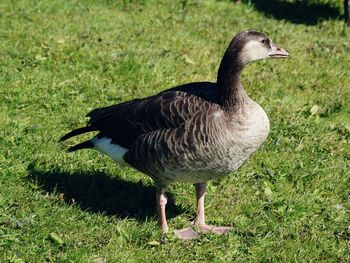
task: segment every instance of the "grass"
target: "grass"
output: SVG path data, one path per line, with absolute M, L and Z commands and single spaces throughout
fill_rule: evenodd
M 228 1 L 61 1 L 5 1 L 0 3 L 0 207 L 0 262 L 248 262 L 286 261 L 299 262 L 350 262 L 350 73 L 350 32 L 342 22 L 342 1 L 311 1 L 306 5 L 311 12 L 316 5 L 323 16 L 291 15 L 293 8 L 300 11 L 300 1 L 284 1 L 284 9 L 265 8 L 259 1 L 244 1 L 240 4 Z M 291 53 L 291 59 L 262 61 L 248 65 L 243 74 L 243 81 L 249 95 L 265 108 L 271 120 L 271 134 L 261 150 L 243 167 L 229 176 L 209 183 L 206 206 L 209 223 L 232 225 L 235 229 L 225 237 L 206 235 L 192 242 L 181 242 L 172 235 L 162 236 L 157 227 L 154 200 L 155 191 L 149 178 L 131 169 L 120 169 L 110 160 L 94 151 L 83 151 L 68 155 L 57 141 L 64 133 L 86 123 L 85 114 L 91 109 L 153 94 L 169 87 L 192 81 L 215 81 L 218 64 L 232 35 L 249 27 L 262 31 Z M 178 184 L 169 188 L 171 203 L 168 210 L 169 222 L 173 229 L 185 226 L 194 213 L 194 190 L 192 185 Z

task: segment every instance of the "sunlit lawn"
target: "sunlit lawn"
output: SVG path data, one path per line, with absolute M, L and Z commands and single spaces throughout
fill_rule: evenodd
M 350 31 L 342 22 L 342 1 L 314 0 L 319 4 L 300 7 L 292 1 L 266 1 L 268 8 L 257 1 L 242 1 L 241 5 L 230 1 L 70 1 L 5 1 L 0 3 L 0 262 L 230 262 L 235 261 L 294 262 L 350 262 L 350 72 Z M 215 81 L 218 64 L 229 41 L 238 32 L 247 29 L 261 30 L 292 54 L 290 59 L 261 61 L 250 65 L 245 69 L 242 79 L 248 94 L 266 110 L 271 122 L 271 134 L 261 150 L 239 170 L 220 180 L 209 183 L 206 206 L 208 221 L 212 224 L 232 225 L 235 229 L 226 236 L 205 235 L 192 242 L 176 240 L 171 232 L 165 237 L 158 231 L 155 208 L 155 191 L 149 178 L 131 169 L 120 169 L 109 159 L 93 151 L 83 151 L 68 155 L 56 140 L 65 133 L 86 123 L 85 114 L 91 109 L 153 94 L 167 88 L 191 81 Z M 169 188 L 170 203 L 168 213 L 170 229 L 185 227 L 194 214 L 195 200 L 193 185 L 179 184 Z

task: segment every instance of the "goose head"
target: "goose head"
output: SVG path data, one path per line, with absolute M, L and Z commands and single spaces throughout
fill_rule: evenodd
M 247 63 L 258 60 L 269 58 L 284 58 L 289 56 L 289 53 L 284 49 L 279 47 L 273 43 L 273 41 L 264 34 L 256 31 L 243 31 L 245 32 L 238 33 L 231 41 L 222 59 L 218 70 L 217 83 L 221 91 L 221 100 L 223 105 L 226 109 L 235 110 L 239 105 L 238 101 L 243 101 L 244 94 L 243 87 L 240 81 L 240 75 L 242 70 Z
M 223 82 L 226 82 L 232 79 L 232 77 L 239 75 L 244 66 L 245 65 L 253 61 L 269 58 L 285 58 L 289 56 L 289 53 L 284 49 L 279 47 L 273 43 L 273 41 L 264 34 L 260 32 L 254 31 L 243 31 L 245 32 L 238 33 L 231 41 L 222 59 L 218 72 L 218 81 L 219 85 L 223 85 Z
M 273 41 L 264 34 L 256 31 L 246 31 L 238 34 L 232 40 L 228 49 L 232 49 L 233 52 L 236 53 L 237 58 L 243 65 L 253 61 L 269 58 L 285 58 L 289 56 L 289 53 L 284 49 L 279 47 L 273 43 Z

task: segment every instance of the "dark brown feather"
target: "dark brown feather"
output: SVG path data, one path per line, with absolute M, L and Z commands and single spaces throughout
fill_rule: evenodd
M 98 137 L 106 137 L 111 138 L 113 143 L 117 144 L 129 149 L 135 142 L 136 138 L 142 134 L 148 133 L 159 130 L 178 128 L 191 118 L 193 113 L 200 111 L 206 112 L 210 108 L 212 104 L 218 106 L 218 91 L 215 83 L 202 82 L 204 83 L 191 83 L 170 89 L 157 95 L 142 99 L 138 99 L 112 106 L 94 110 L 87 115 L 90 119 L 88 123 L 89 129 L 101 131 Z

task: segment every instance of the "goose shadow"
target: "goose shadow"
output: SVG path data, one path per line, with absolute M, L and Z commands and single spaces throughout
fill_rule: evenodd
M 334 19 L 339 19 L 341 15 L 340 10 L 336 7 L 328 3 L 318 3 L 307 1 L 303 1 L 297 0 L 293 2 L 288 1 L 284 0 L 242 0 L 242 2 L 247 4 L 251 4 L 254 8 L 263 13 L 267 16 L 271 16 L 276 19 L 281 20 L 286 20 L 293 23 L 298 24 L 315 25 L 323 20 Z
M 155 187 L 146 185 L 141 182 L 135 182 L 125 181 L 118 178 L 112 177 L 103 172 L 79 172 L 69 173 L 54 169 L 50 171 L 40 171 L 31 164 L 28 168 L 28 175 L 26 178 L 28 181 L 39 185 L 40 189 L 47 193 L 55 193 L 63 199 L 66 204 L 70 205 L 75 204 L 82 210 L 94 213 L 102 213 L 108 215 L 115 215 L 121 218 L 133 218 L 139 221 L 146 221 L 148 217 L 157 217 L 155 199 L 156 191 Z M 184 211 L 174 204 L 171 193 L 167 193 L 168 198 L 167 209 L 167 217 L 172 218 Z

